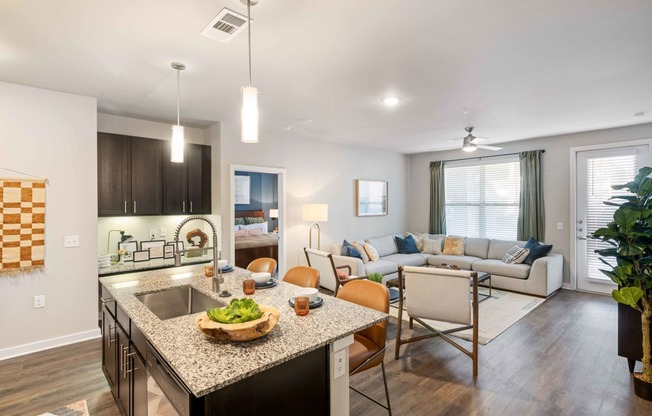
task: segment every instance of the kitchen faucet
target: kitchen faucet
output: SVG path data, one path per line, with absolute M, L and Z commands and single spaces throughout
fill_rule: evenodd
M 213 233 L 212 247 L 205 247 L 202 249 L 212 249 L 213 253 L 213 267 L 214 273 L 212 279 L 212 291 L 219 293 L 222 276 L 221 270 L 218 266 L 218 241 L 216 228 L 213 222 L 209 219 L 203 216 L 193 215 L 186 218 L 177 226 L 174 237 L 175 244 L 174 245 L 174 252 L 175 266 L 181 266 L 181 255 L 187 252 L 188 250 L 178 250 L 179 234 L 183 226 L 187 223 L 193 220 L 199 220 L 207 222 L 212 229 Z

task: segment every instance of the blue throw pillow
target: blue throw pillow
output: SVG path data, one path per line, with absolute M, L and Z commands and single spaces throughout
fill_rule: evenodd
M 529 250 L 529 254 L 523 263 L 525 264 L 532 265 L 534 261 L 539 258 L 547 256 L 552 249 L 552 245 L 543 245 L 531 237 L 525 245 L 524 248 Z
M 343 240 L 341 252 L 341 255 L 345 256 L 358 258 L 362 260 L 362 258 L 361 254 L 352 244 L 345 240 Z
M 406 238 L 402 238 L 395 235 L 395 239 L 398 249 L 398 253 L 403 254 L 408 254 L 419 253 L 416 243 L 414 239 L 410 234 Z

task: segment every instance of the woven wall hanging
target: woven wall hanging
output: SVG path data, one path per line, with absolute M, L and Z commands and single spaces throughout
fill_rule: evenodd
M 45 190 L 46 180 L 14 179 L 0 178 L 0 276 L 22 273 L 44 268 L 45 264 L 45 205 L 46 199 Z

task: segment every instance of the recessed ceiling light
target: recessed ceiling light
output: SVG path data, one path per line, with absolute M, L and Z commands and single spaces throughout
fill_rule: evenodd
M 643 112 L 638 112 L 632 115 L 635 117 L 641 117 L 645 116 L 646 112 L 642 111 Z
M 400 101 L 401 100 L 397 97 L 389 96 L 382 99 L 383 104 L 389 107 L 391 107 L 397 105 Z

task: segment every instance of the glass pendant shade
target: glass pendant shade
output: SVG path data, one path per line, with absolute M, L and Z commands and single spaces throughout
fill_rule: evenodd
M 178 163 L 183 163 L 184 157 L 184 127 L 180 125 L 173 125 L 172 128 L 171 158 L 171 162 Z
M 259 114 L 257 101 L 258 95 L 258 89 L 252 86 L 242 87 L 242 99 L 241 122 L 241 141 L 244 143 L 259 143 Z

